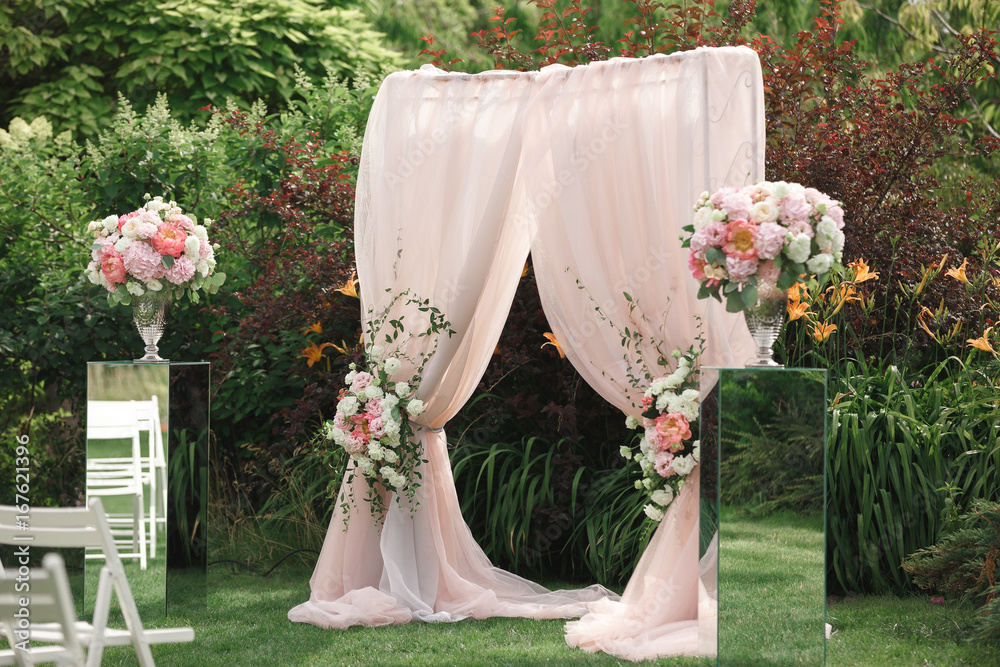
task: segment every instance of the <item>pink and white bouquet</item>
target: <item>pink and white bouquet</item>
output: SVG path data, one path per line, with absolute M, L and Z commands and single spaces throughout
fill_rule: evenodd
M 216 265 L 215 252 L 219 247 L 209 242 L 208 229 L 212 220 L 206 219 L 200 225 L 173 201 L 165 202 L 162 197 L 151 198 L 146 194 L 147 202 L 143 207 L 120 216 L 114 215 L 88 223 L 88 232 L 94 233 L 95 241 L 91 246 L 92 259 L 85 272 L 90 281 L 107 289 L 110 304 L 130 304 L 131 298 L 150 293 L 162 293 L 166 296 L 187 293 L 192 302 L 198 302 L 198 289 L 214 294 L 226 279 L 225 273 L 215 272 Z
M 777 182 L 761 182 L 741 188 L 725 187 L 710 195 L 706 191 L 694 207 L 694 223 L 683 228 L 690 235 L 682 237 L 683 247 L 690 248 L 689 266 L 695 278 L 701 282 L 698 298 L 726 298 L 727 312 L 739 312 L 756 304 L 758 283 L 775 284 L 779 290 L 786 290 L 812 273 L 820 284 L 826 281 L 832 271 L 840 271 L 844 244 L 844 213 L 839 202 L 818 191 L 795 183 Z
M 336 416 L 324 424 L 323 435 L 345 450 L 355 464 L 351 475 L 359 473 L 372 482 L 368 496 L 372 516 L 381 517 L 387 508 L 375 485 L 394 492 L 401 507 L 404 496 L 411 501 L 419 485 L 414 471 L 422 456 L 419 442 L 414 438 L 410 420 L 424 411 L 424 403 L 415 397 L 417 375 L 405 381 L 390 378 L 401 369 L 401 361 L 395 357 L 385 357 L 382 346 L 374 345 L 367 350 L 367 369 L 358 369 L 354 363 L 345 377 L 346 387 L 340 391 Z
M 677 368 L 668 375 L 655 379 L 645 391 L 642 404 L 641 420 L 630 415 L 626 420 L 627 427 L 633 429 L 643 428 L 643 434 L 636 449 L 625 444 L 619 451 L 625 459 L 638 461 L 643 477 L 635 482 L 635 488 L 648 494 L 650 502 L 643 507 L 646 515 L 658 523 L 683 486 L 686 478 L 700 462 L 700 441 L 694 438 L 700 407 L 700 394 L 697 384 L 697 372 L 695 365 L 701 350 L 692 347 L 686 354 L 677 349 L 672 356 L 677 359 Z

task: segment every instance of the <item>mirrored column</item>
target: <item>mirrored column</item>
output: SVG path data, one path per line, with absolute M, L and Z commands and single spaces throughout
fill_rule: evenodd
M 702 540 L 703 563 L 717 558 L 717 573 L 703 573 L 705 595 L 710 598 L 711 580 L 717 583 L 716 607 L 700 606 L 715 613 L 701 613 L 702 635 L 708 645 L 714 644 L 720 665 L 753 664 L 825 664 L 825 591 L 826 370 L 770 368 L 766 369 L 717 369 L 718 383 L 706 385 L 714 373 L 706 373 L 703 383 L 702 444 L 702 533 L 715 533 L 718 543 Z M 717 472 L 715 484 L 709 480 L 713 461 Z

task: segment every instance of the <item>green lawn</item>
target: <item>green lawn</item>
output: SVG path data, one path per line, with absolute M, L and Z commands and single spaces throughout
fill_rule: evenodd
M 563 621 L 536 621 L 520 619 L 471 620 L 450 624 L 412 624 L 375 628 L 356 627 L 343 631 L 330 631 L 287 621 L 287 610 L 308 598 L 310 568 L 288 561 L 267 579 L 221 563 L 210 568 L 209 610 L 164 619 L 159 606 L 150 602 L 162 585 L 162 571 L 157 563 L 144 578 L 133 563 L 125 564 L 147 627 L 189 625 L 195 629 L 196 641 L 191 644 L 153 646 L 153 653 L 158 665 L 194 666 L 399 665 L 609 665 L 628 664 L 603 654 L 590 654 L 568 647 L 563 640 Z M 1000 650 L 971 642 L 969 629 L 975 610 L 947 604 L 932 604 L 928 596 L 900 598 L 886 596 L 847 598 L 830 605 L 827 616 L 835 631 L 827 646 L 829 665 L 881 665 L 900 667 L 911 665 L 1000 665 Z M 120 647 L 106 650 L 104 665 L 137 665 L 132 648 Z M 796 547 L 813 538 L 801 532 L 809 527 L 791 522 L 788 542 Z M 736 662 L 728 664 L 794 664 L 794 648 L 768 661 Z M 663 659 L 650 665 L 710 665 L 715 661 L 690 659 Z M 742 604 L 747 616 L 759 615 L 760 609 L 751 595 Z M 750 540 L 754 529 L 741 530 L 741 540 Z M 761 573 L 774 564 L 761 564 Z

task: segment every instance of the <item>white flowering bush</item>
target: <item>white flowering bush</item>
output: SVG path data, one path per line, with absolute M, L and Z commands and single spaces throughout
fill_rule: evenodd
M 200 224 L 190 217 L 174 201 L 166 202 L 160 196 L 151 198 L 147 193 L 144 207 L 120 216 L 114 215 L 88 223 L 88 231 L 94 235 L 95 241 L 90 248 L 92 259 L 85 270 L 88 280 L 108 290 L 110 304 L 130 304 L 132 297 L 142 296 L 149 292 L 187 294 L 193 303 L 199 302 L 198 289 L 215 294 L 226 279 L 225 273 L 216 272 L 215 253 L 219 245 L 210 243 L 208 235 L 209 219 Z
M 675 370 L 668 375 L 653 379 L 643 396 L 641 419 L 630 416 L 625 420 L 629 429 L 643 428 L 643 433 L 637 447 L 622 446 L 620 452 L 625 459 L 637 461 L 643 477 L 635 482 L 635 488 L 648 494 L 650 502 L 643 507 L 646 515 L 658 523 L 683 486 L 686 478 L 700 462 L 700 442 L 693 437 L 700 411 L 700 393 L 698 387 L 696 364 L 701 349 L 692 347 L 686 354 L 677 349 L 672 356 L 678 361 Z

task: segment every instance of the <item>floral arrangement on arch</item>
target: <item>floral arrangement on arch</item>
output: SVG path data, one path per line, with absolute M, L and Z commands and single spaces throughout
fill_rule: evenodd
M 650 519 L 659 522 L 683 486 L 687 477 L 700 462 L 700 441 L 694 437 L 701 404 L 698 386 L 697 358 L 702 350 L 693 346 L 685 353 L 678 349 L 672 353 L 678 364 L 672 373 L 652 380 L 643 396 L 641 420 L 629 415 L 625 425 L 632 430 L 642 428 L 642 434 L 637 446 L 622 445 L 619 452 L 627 460 L 635 460 L 640 466 L 643 477 L 635 482 L 635 488 L 647 494 L 650 502 L 644 506 L 644 512 Z
M 323 424 L 320 439 L 331 442 L 348 454 L 350 462 L 344 484 L 350 490 L 355 475 L 360 474 L 368 481 L 367 500 L 371 514 L 378 521 L 388 508 L 381 490 L 391 490 L 401 508 L 405 503 L 415 512 L 417 505 L 414 499 L 421 477 L 417 466 L 424 461 L 420 441 L 414 437 L 412 420 L 424 412 L 424 403 L 416 395 L 424 367 L 436 349 L 439 334 L 454 335 L 449 322 L 439 310 L 406 290 L 393 298 L 378 318 L 370 319 L 366 341 L 380 340 L 385 346 L 374 343 L 365 345 L 365 361 L 362 367 L 352 363 L 344 379 L 345 387 L 340 390 L 335 417 Z M 426 327 L 420 326 L 415 333 L 404 325 L 405 314 L 389 321 L 389 311 L 401 300 L 405 306 L 413 306 L 427 317 Z M 433 337 L 429 347 L 414 360 L 402 353 L 411 338 Z M 343 504 L 346 525 L 349 517 L 349 506 L 357 500 L 348 493 Z M 404 360 L 409 370 L 405 378 L 392 377 L 404 370 Z M 392 332 L 376 338 L 387 322 Z
M 88 224 L 88 232 L 94 233 L 95 241 L 90 247 L 92 259 L 85 271 L 89 281 L 108 290 L 110 303 L 129 305 L 132 297 L 139 297 L 151 292 L 172 296 L 174 292 L 187 293 L 192 302 L 198 303 L 198 289 L 215 294 L 226 279 L 225 273 L 215 271 L 216 265 L 215 252 L 219 246 L 209 242 L 208 229 L 212 221 L 206 218 L 202 225 L 186 214 L 174 201 L 165 202 L 161 196 L 151 198 L 147 193 L 145 206 L 122 215 L 111 215 L 100 221 L 93 221 Z
M 764 283 L 775 285 L 780 290 L 787 290 L 810 274 L 815 275 L 819 284 L 824 284 L 832 271 L 840 271 L 844 244 L 844 212 L 839 202 L 816 190 L 795 183 L 762 181 L 742 188 L 724 187 L 712 194 L 704 192 L 694 207 L 694 223 L 683 228 L 689 235 L 682 238 L 684 248 L 689 248 L 689 268 L 701 284 L 697 298 L 726 298 L 727 312 L 738 312 L 754 306 L 758 297 L 757 284 Z

